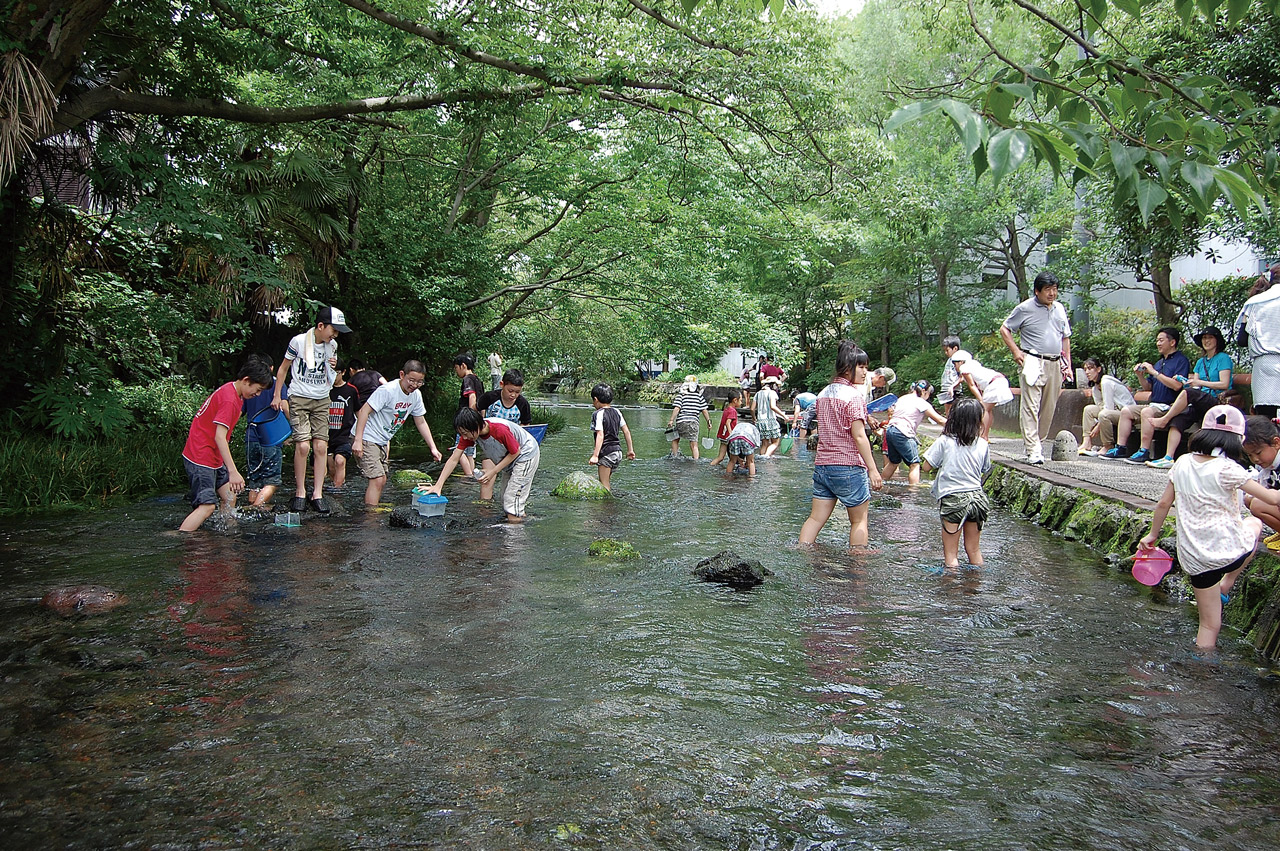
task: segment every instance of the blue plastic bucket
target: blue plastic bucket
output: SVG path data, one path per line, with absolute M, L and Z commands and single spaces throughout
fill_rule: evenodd
M 255 429 L 259 443 L 265 446 L 276 446 L 284 443 L 292 434 L 292 429 L 288 419 L 284 412 L 268 407 L 254 415 L 250 422 L 249 427 Z

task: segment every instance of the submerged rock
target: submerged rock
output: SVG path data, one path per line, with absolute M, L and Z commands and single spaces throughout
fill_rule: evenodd
M 760 562 L 742 559 L 734 552 L 727 550 L 698 562 L 693 571 L 694 575 L 703 580 L 732 586 L 738 588 L 750 588 L 762 583 L 767 576 L 772 576 L 773 572 L 762 566 Z
M 602 500 L 609 499 L 612 494 L 598 480 L 580 471 L 575 471 L 567 476 L 551 491 L 551 495 L 565 499 L 582 500 Z
M 588 554 L 593 557 L 625 559 L 638 558 L 640 554 L 633 545 L 628 542 L 613 539 L 603 538 L 592 542 L 589 547 Z
M 390 476 L 391 481 L 400 487 L 411 488 L 421 482 L 432 484 L 433 480 L 431 476 L 417 469 L 393 471 Z
M 1060 461 L 1077 460 L 1079 446 L 1072 432 L 1064 430 L 1058 433 L 1052 444 L 1051 460 Z
M 41 604 L 61 616 L 66 617 L 78 614 L 86 615 L 99 614 L 126 604 L 129 600 L 126 596 L 115 591 L 98 585 L 80 585 L 51 590 L 41 600 Z

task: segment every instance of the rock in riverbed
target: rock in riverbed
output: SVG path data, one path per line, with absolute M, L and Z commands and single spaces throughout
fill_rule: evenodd
M 552 495 L 560 498 L 576 500 L 605 500 L 610 498 L 611 494 L 598 480 L 580 471 L 575 471 L 567 476 L 551 491 Z
M 714 556 L 698 562 L 693 571 L 694 575 L 703 580 L 732 586 L 736 588 L 751 588 L 762 583 L 767 576 L 773 575 L 772 571 L 762 566 L 760 562 L 744 560 L 729 549 Z
M 78 585 L 51 590 L 41 600 L 41 604 L 61 616 L 66 617 L 78 614 L 85 615 L 100 614 L 126 604 L 129 600 L 126 596 L 115 591 L 98 585 Z

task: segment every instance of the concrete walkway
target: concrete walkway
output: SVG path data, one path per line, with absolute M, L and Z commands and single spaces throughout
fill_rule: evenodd
M 993 437 L 990 442 L 993 462 L 1016 469 L 1025 474 L 1060 485 L 1086 490 L 1123 504 L 1132 509 L 1151 511 L 1162 494 L 1168 481 L 1168 471 L 1093 457 L 1081 457 L 1068 461 L 1047 460 L 1043 466 L 1023 463 L 1024 452 L 1021 438 Z M 941 432 L 941 428 L 930 424 L 922 425 L 921 430 L 936 438 Z

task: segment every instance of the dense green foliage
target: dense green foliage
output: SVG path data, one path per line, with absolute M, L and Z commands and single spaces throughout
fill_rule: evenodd
M 856 18 L 825 20 L 804 5 L 748 0 L 542 0 L 521 4 L 434 0 L 185 0 L 8 0 L 0 8 L 0 321 L 14 331 L 1 345 L 8 369 L 0 383 L 10 428 L 83 441 L 161 433 L 179 441 L 196 406 L 251 351 L 278 358 L 323 303 L 342 306 L 354 331 L 340 345 L 390 376 L 411 356 L 428 362 L 431 427 L 445 444 L 457 386 L 449 366 L 455 351 L 499 352 L 531 382 L 550 373 L 581 385 L 633 380 L 636 362 L 676 354 L 684 370 L 707 375 L 730 344 L 771 351 L 800 387 L 819 388 L 830 376 L 835 340 L 850 336 L 907 380 L 939 375 L 939 338 L 955 333 L 989 366 L 1013 366 L 995 331 L 1013 299 L 1026 297 L 1040 267 L 1050 265 L 1088 311 L 1125 271 L 1150 288 L 1161 320 L 1224 321 L 1238 291 L 1177 289 L 1169 262 L 1210 233 L 1240 236 L 1276 248 L 1276 3 L 1173 0 L 870 0 Z M 1147 320 L 1099 311 L 1079 325 L 1078 350 L 1121 364 L 1144 343 Z

